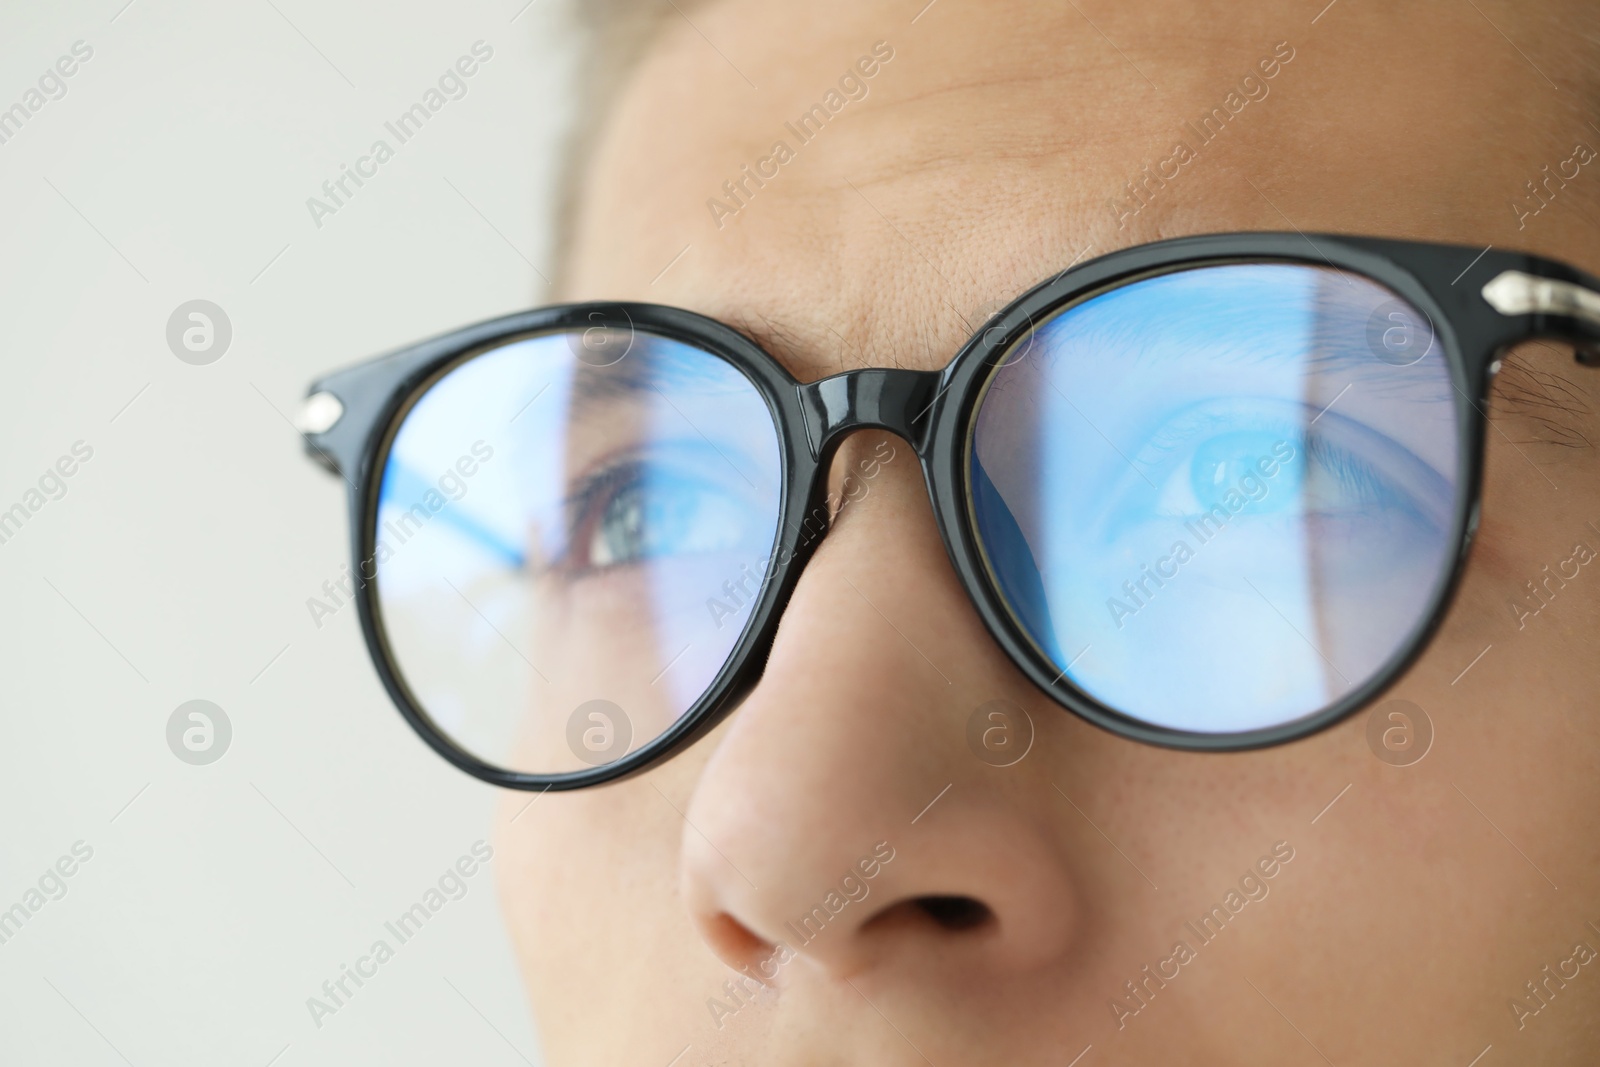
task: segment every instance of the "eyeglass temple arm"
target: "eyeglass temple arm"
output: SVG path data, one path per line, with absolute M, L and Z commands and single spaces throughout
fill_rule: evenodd
M 431 341 L 327 374 L 312 384 L 295 420 L 308 456 L 330 472 L 354 484 L 358 479 L 360 463 L 370 436 L 379 423 L 386 406 L 393 398 L 399 383 L 435 355 L 440 342 Z
M 1578 362 L 1591 366 L 1600 366 L 1600 291 L 1575 282 L 1540 276 L 1517 270 L 1505 270 L 1482 287 L 1481 295 L 1488 304 L 1502 315 L 1550 317 L 1572 320 L 1572 328 L 1555 331 L 1574 343 Z

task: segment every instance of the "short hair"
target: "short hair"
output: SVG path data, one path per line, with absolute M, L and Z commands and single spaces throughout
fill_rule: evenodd
M 648 49 L 670 18 L 683 17 L 692 0 L 570 0 L 566 7 L 567 31 L 573 34 L 579 59 L 573 86 L 574 105 L 562 148 L 563 162 L 555 189 L 553 255 L 556 291 L 564 288 L 585 181 L 609 113 Z

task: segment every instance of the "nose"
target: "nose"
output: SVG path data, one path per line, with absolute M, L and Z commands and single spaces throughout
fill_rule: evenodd
M 895 439 L 892 456 L 843 512 L 796 587 L 760 681 L 734 717 L 701 774 L 685 814 L 682 869 L 684 897 L 703 940 L 728 966 L 762 982 L 774 982 L 793 960 L 838 979 L 869 972 L 888 980 L 959 987 L 1033 970 L 1067 954 L 1079 929 L 1080 902 L 1066 849 L 1048 822 L 1048 775 L 1035 779 L 1024 764 L 998 769 L 969 750 L 966 725 L 974 709 L 998 697 L 1036 705 L 1039 698 L 989 638 L 946 558 L 910 447 Z M 837 462 L 848 466 L 868 449 L 881 457 L 887 436 L 861 434 L 847 440 Z

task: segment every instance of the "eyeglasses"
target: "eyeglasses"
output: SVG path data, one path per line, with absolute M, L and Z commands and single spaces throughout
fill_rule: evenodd
M 950 561 L 988 631 L 1024 675 L 1068 710 L 1123 737 L 1190 750 L 1232 750 L 1282 743 L 1326 727 L 1379 695 L 1420 654 L 1445 613 L 1477 524 L 1488 390 L 1505 348 L 1539 336 L 1573 343 L 1579 362 L 1600 367 L 1600 280 L 1534 255 L 1392 240 L 1253 232 L 1179 239 L 1125 249 L 1069 270 L 1018 298 L 969 339 L 943 372 L 865 368 L 802 384 L 742 333 L 690 311 L 633 303 L 554 306 L 477 324 L 332 375 L 315 384 L 301 420 L 309 452 L 348 480 L 358 615 L 379 676 L 406 719 L 447 760 L 486 781 L 519 789 L 568 789 L 612 781 L 677 752 L 718 723 L 757 682 L 779 618 L 829 521 L 829 466 L 847 433 L 875 427 L 904 438 L 920 464 Z M 856 476 L 870 479 L 896 452 L 880 448 Z

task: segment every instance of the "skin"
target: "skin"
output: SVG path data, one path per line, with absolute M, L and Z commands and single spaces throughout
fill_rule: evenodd
M 540 800 L 507 794 L 497 833 L 496 876 L 551 1064 L 1064 1064 L 1092 1044 L 1082 1064 L 1419 1064 L 1515 1063 L 1592 1064 L 1600 1051 L 1600 959 L 1588 965 L 1520 1028 L 1508 1002 L 1582 943 L 1600 949 L 1600 720 L 1595 720 L 1600 564 L 1585 567 L 1534 617 L 1510 605 L 1581 541 L 1600 549 L 1594 376 L 1556 344 L 1519 350 L 1497 384 L 1481 528 L 1464 585 L 1428 652 L 1389 692 L 1426 710 L 1435 739 L 1420 763 L 1390 767 L 1367 746 L 1367 711 L 1295 744 L 1234 755 L 1187 754 L 1126 742 L 1074 718 L 1035 690 L 992 642 L 949 566 L 916 464 L 904 443 L 841 516 L 800 580 L 758 687 L 713 734 L 674 760 L 618 785 Z M 915 5 L 823 1 L 805 10 L 722 2 L 670 16 L 605 122 L 578 219 L 563 299 L 640 299 L 693 309 L 748 330 L 803 380 L 864 365 L 942 367 L 990 310 L 1087 255 L 1170 236 L 1236 230 L 1344 231 L 1533 250 L 1600 272 L 1600 170 L 1586 170 L 1522 227 L 1511 203 L 1580 141 L 1600 145 L 1596 44 L 1575 32 L 1584 5 L 1336 5 L 1319 16 L 1305 4 L 936 4 L 911 23 Z M 880 39 L 896 50 L 869 87 L 719 229 L 705 204 Z M 1295 56 L 1217 140 L 1138 213 L 1120 220 L 1106 202 L 1284 40 Z M 709 999 L 735 1006 L 723 983 L 757 960 L 881 841 L 894 856 L 756 1002 L 714 1022 Z M 1280 842 L 1293 853 L 1251 903 L 1121 1027 L 1111 1002 L 1179 937 Z M 1026 708 L 1037 732 L 1026 758 L 1004 769 L 977 760 L 964 741 L 972 709 L 999 698 Z M 942 924 L 918 901 L 944 894 L 981 902 L 975 925 Z M 885 439 L 863 432 L 840 450 L 835 480 Z

